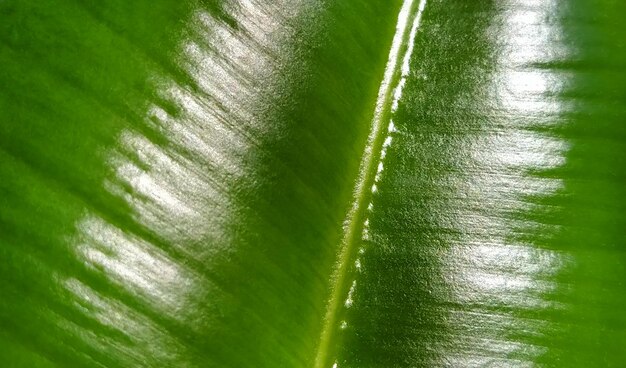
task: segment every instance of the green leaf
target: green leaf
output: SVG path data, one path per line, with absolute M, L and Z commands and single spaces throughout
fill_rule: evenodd
M 512 0 L 498 1 L 433 0 L 375 1 L 343 0 L 69 1 L 44 2 L 0 0 L 0 367 L 253 367 L 620 366 L 625 359 L 626 201 L 626 30 L 621 23 L 626 4 L 616 0 Z

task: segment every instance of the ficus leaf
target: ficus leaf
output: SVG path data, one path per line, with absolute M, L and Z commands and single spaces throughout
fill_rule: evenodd
M 625 358 L 626 181 L 626 29 L 621 25 L 626 3 L 618 1 L 456 0 L 355 1 L 351 0 L 81 1 L 36 2 L 0 0 L 0 367 L 452 367 L 497 366 L 620 367 Z

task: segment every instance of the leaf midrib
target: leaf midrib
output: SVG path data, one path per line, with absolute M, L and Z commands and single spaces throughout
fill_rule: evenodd
M 352 204 L 344 222 L 343 233 L 340 250 L 331 282 L 331 294 L 324 319 L 314 364 L 314 368 L 323 368 L 331 366 L 330 358 L 331 343 L 337 324 L 337 319 L 341 305 L 351 283 L 348 279 L 350 265 L 355 257 L 356 246 L 361 240 L 367 214 L 367 209 L 371 201 L 373 191 L 372 187 L 376 182 L 376 177 L 378 165 L 381 161 L 384 141 L 388 135 L 391 122 L 391 117 L 395 109 L 394 105 L 400 97 L 404 85 L 403 81 L 408 74 L 409 60 L 412 52 L 415 35 L 427 0 L 404 0 L 401 7 L 383 78 L 380 85 L 368 139 L 365 147 L 356 181 Z

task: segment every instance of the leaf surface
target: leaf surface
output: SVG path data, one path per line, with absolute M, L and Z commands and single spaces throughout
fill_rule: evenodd
M 619 15 L 626 10 L 622 2 L 542 1 L 428 1 L 415 40 L 415 50 L 397 110 L 393 115 L 388 141 L 367 211 L 361 246 L 353 261 L 349 292 L 344 297 L 344 309 L 336 330 L 342 341 L 337 361 L 339 367 L 490 367 L 521 366 L 592 367 L 621 366 L 625 356 L 626 328 L 624 285 L 626 279 L 625 206 L 626 109 L 625 36 Z
M 461 0 L 351 1 L 64 1 L 52 2 L 0 1 L 0 365 L 10 367 L 313 367 L 516 366 L 619 366 L 624 359 L 625 330 L 625 167 L 626 37 L 620 18 L 626 7 L 620 1 L 465 1 Z

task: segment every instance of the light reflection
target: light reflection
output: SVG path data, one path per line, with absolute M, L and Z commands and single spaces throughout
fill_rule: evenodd
M 75 240 L 78 242 L 76 250 L 79 255 L 83 257 L 89 266 L 100 269 L 107 274 L 114 280 L 125 285 L 135 292 L 157 304 L 161 304 L 169 310 L 178 314 L 190 306 L 184 304 L 190 297 L 186 294 L 198 289 L 194 282 L 198 277 L 174 262 L 162 251 L 138 237 L 126 234 L 117 228 L 97 217 L 88 215 L 80 223 L 79 233 L 82 237 Z
M 507 3 L 501 19 L 495 20 L 492 26 L 493 43 L 503 46 L 498 51 L 497 71 L 493 77 L 488 98 L 496 103 L 488 108 L 498 111 L 497 123 L 471 138 L 462 149 L 467 154 L 464 163 L 470 176 L 457 181 L 457 194 L 451 207 L 459 210 L 448 222 L 449 227 L 460 230 L 461 238 L 449 248 L 443 268 L 451 289 L 450 302 L 468 307 L 451 313 L 446 323 L 455 336 L 442 356 L 453 366 L 482 366 L 486 364 L 526 366 L 547 349 L 543 347 L 529 345 L 510 337 L 512 330 L 521 328 L 527 333 L 539 333 L 548 326 L 494 312 L 499 307 L 517 310 L 536 310 L 565 307 L 545 297 L 556 291 L 557 281 L 552 277 L 573 261 L 568 255 L 512 240 L 511 233 L 534 226 L 548 226 L 515 219 L 515 214 L 529 211 L 533 206 L 525 200 L 530 196 L 543 197 L 555 194 L 564 185 L 560 179 L 532 177 L 530 170 L 555 169 L 565 164 L 566 142 L 534 128 L 551 125 L 568 108 L 560 100 L 549 97 L 565 87 L 568 76 L 564 73 L 542 69 L 538 65 L 555 59 L 566 48 L 560 44 L 560 29 L 553 23 L 545 21 L 556 16 L 557 1 L 511 1 Z
M 271 4 L 249 0 L 223 3 L 237 26 L 233 28 L 199 7 L 186 24 L 186 39 L 181 40 L 176 62 L 194 86 L 180 83 L 175 76 L 155 74 L 151 82 L 158 86 L 155 94 L 160 98 L 148 102 L 144 121 L 136 126 L 130 124 L 119 135 L 116 146 L 106 153 L 112 174 L 103 184 L 108 191 L 128 205 L 136 228 L 150 235 L 150 239 L 121 228 L 96 213 L 87 213 L 75 224 L 76 232 L 72 237 L 76 256 L 92 271 L 119 287 L 130 299 L 124 301 L 100 294 L 83 280 L 68 278 L 64 287 L 75 296 L 77 310 L 97 318 L 100 323 L 123 333 L 135 346 L 127 347 L 114 340 L 95 343 L 104 351 L 124 351 L 128 356 L 127 366 L 187 366 L 183 359 L 177 356 L 184 346 L 157 322 L 130 306 L 139 304 L 166 320 L 174 320 L 193 330 L 199 322 L 208 323 L 219 317 L 214 304 L 219 305 L 224 293 L 202 270 L 209 268 L 215 256 L 227 257 L 234 251 L 230 217 L 238 208 L 231 195 L 242 181 L 253 176 L 250 150 L 258 150 L 263 137 L 275 135 L 280 126 L 262 121 L 259 113 L 264 107 L 263 97 L 274 92 L 276 75 L 285 62 L 279 58 L 291 58 L 284 48 L 292 41 L 294 29 L 284 25 L 310 10 L 304 1 L 277 1 Z
M 356 280 L 353 280 L 352 284 L 349 290 L 348 295 L 344 303 L 344 304 L 346 308 L 350 308 L 353 305 L 354 301 L 354 294 L 356 290 L 357 282 Z
M 73 332 L 78 335 L 91 346 L 115 355 L 117 359 L 123 359 L 122 364 L 126 366 L 152 366 L 175 365 L 179 367 L 188 367 L 193 366 L 184 359 L 184 348 L 181 342 L 171 337 L 164 328 L 154 321 L 121 302 L 107 297 L 94 290 L 86 284 L 74 278 L 69 278 L 64 283 L 67 290 L 74 295 L 76 299 L 75 306 L 77 310 L 95 319 L 102 325 L 112 329 L 122 331 L 127 341 L 121 342 L 105 334 L 87 331 L 74 324 L 70 320 L 59 319 L 60 327 Z M 145 339 L 146 335 L 154 339 Z M 138 350 L 145 354 L 137 354 Z

